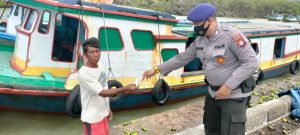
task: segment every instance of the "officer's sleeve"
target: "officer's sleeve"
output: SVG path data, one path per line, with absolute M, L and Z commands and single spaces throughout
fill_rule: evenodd
M 161 74 L 164 74 L 162 75 L 166 76 L 172 71 L 181 67 L 185 65 L 191 61 L 196 57 L 196 51 L 195 42 L 187 48 L 186 51 L 181 53 L 177 55 L 165 62 L 159 65 L 158 68 Z
M 231 89 L 235 89 L 245 80 L 253 74 L 258 67 L 258 62 L 255 51 L 254 50 L 251 46 L 251 44 L 249 40 L 240 32 L 235 32 L 233 35 L 233 37 L 230 45 L 230 49 L 233 54 L 238 58 L 240 64 L 234 71 L 231 76 L 226 82 L 225 84 L 231 88 Z

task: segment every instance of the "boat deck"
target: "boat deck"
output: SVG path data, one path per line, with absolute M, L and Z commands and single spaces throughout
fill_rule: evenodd
M 54 77 L 53 76 L 54 80 L 47 80 L 46 77 L 40 76 L 24 76 L 19 73 L 10 66 L 10 59 L 13 53 L 8 51 L 0 51 L 0 87 L 4 87 L 19 88 L 25 89 L 54 90 L 63 90 L 64 88 L 64 83 L 66 79 L 67 78 L 59 77 Z

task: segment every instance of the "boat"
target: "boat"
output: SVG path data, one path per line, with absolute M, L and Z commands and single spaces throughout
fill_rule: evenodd
M 275 15 L 270 15 L 266 17 L 269 21 L 282 21 L 284 17 L 284 15 L 282 14 L 273 14 Z
M 288 15 L 284 16 L 285 17 L 281 20 L 284 22 L 297 22 L 298 20 L 298 16 L 294 15 L 290 14 L 292 15 Z
M 247 37 L 251 42 L 251 46 L 255 51 L 257 55 L 259 62 L 259 68 L 256 72 L 256 78 L 259 78 L 257 83 L 260 84 L 263 79 L 266 79 L 281 75 L 288 72 L 295 74 L 299 71 L 299 61 L 300 49 L 299 51 L 300 43 L 300 26 L 296 24 L 288 23 L 272 22 L 264 20 L 250 20 L 230 19 L 226 19 L 220 18 L 221 22 L 232 26 L 239 29 L 244 32 Z M 188 36 L 191 40 L 195 39 L 195 35 L 190 33 L 194 30 L 190 28 L 188 29 L 177 29 L 172 32 L 182 35 Z
M 7 109 L 26 111 L 57 113 L 66 113 L 66 101 L 71 92 L 78 84 L 78 80 L 74 79 L 78 74 L 78 70 L 82 64 L 82 57 L 81 44 L 83 40 L 92 37 L 98 37 L 100 41 L 100 48 L 102 51 L 101 63 L 111 69 L 110 80 L 117 81 L 124 85 L 135 82 L 136 78 L 141 76 L 144 70 L 151 68 L 179 53 L 185 51 L 185 44 L 187 37 L 171 33 L 172 27 L 176 25 L 178 21 L 172 15 L 149 10 L 140 9 L 118 5 L 87 2 L 82 2 L 80 5 L 73 1 L 39 0 L 31 0 L 27 1 L 19 0 L 9 0 L 13 4 L 20 5 L 28 9 L 24 22 L 20 25 L 16 25 L 16 39 L 13 50 L 0 48 L 1 65 L 0 76 L 0 108 Z M 169 101 L 176 101 L 199 96 L 207 93 L 207 88 L 203 80 L 204 76 L 202 71 L 198 71 L 187 73 L 183 72 L 184 67 L 171 73 L 168 77 L 163 77 L 171 88 Z M 111 109 L 117 110 L 140 107 L 141 106 L 153 105 L 152 96 L 152 90 L 160 77 L 158 76 L 148 81 L 142 82 L 138 91 L 113 97 L 111 101 Z M 110 60 L 105 56 L 110 55 Z
M 96 37 L 100 40 L 101 62 L 107 70 L 109 79 L 108 83 L 115 87 L 121 87 L 130 83 L 134 83 L 143 73 L 147 69 L 151 69 L 179 53 L 184 51 L 193 37 L 189 36 L 191 31 L 186 32 L 171 30 L 179 22 L 172 15 L 155 11 L 111 4 L 88 2 L 77 2 L 77 0 L 8 0 L 14 4 L 28 8 L 24 23 L 16 26 L 16 39 L 13 49 L 4 49 L 0 45 L 0 109 L 66 114 L 67 102 L 78 89 L 78 69 L 82 66 L 83 60 L 81 44 L 86 38 Z M 167 102 L 175 102 L 207 94 L 207 86 L 204 80 L 204 72 L 201 68 L 201 62 L 194 61 L 186 66 L 172 72 L 166 77 L 156 76 L 147 81 L 142 81 L 138 91 L 118 95 L 110 98 L 111 110 L 120 110 L 147 106 L 157 104 L 162 105 Z M 278 75 L 291 69 L 295 72 L 299 70 L 299 45 L 298 40 L 300 31 L 292 28 L 280 29 L 284 27 L 265 28 L 255 27 L 249 27 L 236 26 L 242 28 L 251 40 L 260 60 L 260 69 L 257 75 L 262 79 Z M 275 58 L 271 50 L 275 50 Z M 245 24 L 240 22 L 235 24 Z
M 9 3 L 8 3 L 3 11 L 3 15 L 6 10 L 10 10 L 9 16 L 8 19 L 0 24 L 0 47 L 1 45 L 3 50 L 4 49 L 13 50 L 14 48 L 15 41 L 16 37 L 16 31 L 15 27 L 23 23 L 25 16 L 27 13 L 27 8 L 23 6 L 15 4 L 10 5 L 10 9 L 7 9 L 9 5 Z

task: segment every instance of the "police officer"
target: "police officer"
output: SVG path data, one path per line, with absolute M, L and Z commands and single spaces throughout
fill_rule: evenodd
M 204 3 L 196 6 L 189 13 L 187 19 L 193 22 L 194 27 L 194 31 L 197 35 L 197 37 L 193 43 L 183 52 L 164 63 L 163 63 L 155 68 L 144 72 L 143 77 L 148 79 L 158 73 L 160 73 L 166 76 L 172 71 L 185 65 L 196 57 L 200 58 L 203 64 L 203 67 L 207 81 L 209 84 L 208 90 L 209 94 L 207 95 L 205 100 L 204 115 L 203 121 L 205 126 L 205 133 L 208 135 L 241 135 L 245 134 L 246 108 L 247 97 L 251 95 L 251 90 L 245 90 L 241 88 L 243 82 L 252 75 L 258 67 L 258 61 L 249 41 L 242 32 L 237 29 L 227 25 L 218 23 L 215 16 L 217 9 L 212 5 L 208 3 Z

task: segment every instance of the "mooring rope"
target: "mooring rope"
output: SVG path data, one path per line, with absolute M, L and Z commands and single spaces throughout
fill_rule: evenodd
M 157 44 L 158 42 L 158 50 L 159 60 L 159 64 L 162 64 L 162 60 L 161 49 L 160 39 L 161 41 L 160 36 L 161 36 L 160 31 L 160 23 L 159 25 L 160 21 L 159 23 L 160 19 L 158 11 L 157 13 L 157 23 L 158 37 Z M 163 77 L 160 73 L 159 75 L 159 79 L 163 79 Z
M 107 78 L 108 80 L 109 78 L 110 74 L 110 72 L 115 80 L 116 80 L 116 79 L 113 73 L 111 65 L 110 56 L 108 44 L 107 31 L 105 19 L 105 15 L 104 10 L 102 6 L 102 4 L 100 4 L 100 7 L 102 11 L 102 17 L 104 29 L 105 35 L 106 47 L 107 51 L 107 55 L 109 67 L 109 72 Z

